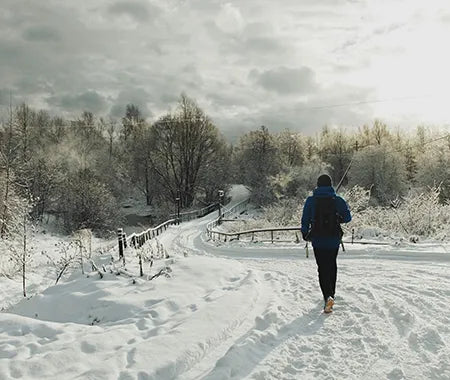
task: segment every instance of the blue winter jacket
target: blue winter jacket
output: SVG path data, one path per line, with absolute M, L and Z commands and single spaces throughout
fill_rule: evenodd
M 351 221 L 351 215 L 347 204 L 344 199 L 337 195 L 336 194 L 334 188 L 330 186 L 322 186 L 315 189 L 314 188 L 313 195 L 308 197 L 304 205 L 301 223 L 301 229 L 303 233 L 307 233 L 310 231 L 315 209 L 315 198 L 335 197 L 336 201 L 336 208 L 337 212 L 340 217 L 340 222 L 347 223 Z M 335 249 L 339 247 L 340 243 L 340 236 L 332 237 L 312 237 L 311 241 L 314 248 L 325 249 Z

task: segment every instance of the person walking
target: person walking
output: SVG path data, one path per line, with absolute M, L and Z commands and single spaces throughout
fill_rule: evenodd
M 343 233 L 340 224 L 351 222 L 351 213 L 345 200 L 341 197 L 337 195 L 332 185 L 331 177 L 326 174 L 318 176 L 317 186 L 314 190 L 312 196 L 307 197 L 303 210 L 301 224 L 301 231 L 304 240 L 312 242 L 315 257 L 318 268 L 318 274 L 320 286 L 324 300 L 324 313 L 331 313 L 335 302 L 335 293 L 337 274 L 337 256 Z

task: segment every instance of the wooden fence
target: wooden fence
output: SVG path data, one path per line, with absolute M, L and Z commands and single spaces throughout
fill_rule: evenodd
M 202 209 L 185 212 L 179 214 L 179 218 L 180 222 L 188 221 L 194 219 L 202 217 L 218 209 L 219 208 L 219 204 L 218 203 L 214 203 L 203 208 Z M 170 217 L 174 219 L 178 219 L 178 214 L 171 214 Z
M 127 237 L 122 228 L 117 229 L 119 255 L 119 259 L 124 259 L 124 248 L 131 247 L 137 249 L 141 247 L 149 240 L 158 236 L 170 226 L 173 225 L 178 224 L 183 221 L 188 221 L 193 219 L 202 217 L 218 209 L 220 204 L 215 203 L 201 209 L 183 213 L 180 213 L 180 217 L 178 219 L 178 214 L 171 214 L 172 218 L 157 226 L 143 231 L 139 233 L 133 233 Z
M 211 222 L 207 224 L 206 230 L 209 237 L 212 239 L 216 236 L 225 235 L 228 233 L 214 230 L 214 228 L 221 224 L 222 220 L 227 217 L 233 214 L 239 214 L 246 210 L 249 203 L 249 199 L 247 199 L 241 202 L 240 202 L 228 209 L 224 208 L 221 209 L 221 214 L 218 218 Z
M 229 233 L 210 229 L 208 232 L 209 237 L 213 240 L 217 239 L 225 241 L 240 240 L 241 236 L 246 236 L 246 235 L 251 237 L 251 241 L 255 241 L 255 236 L 261 235 L 263 233 L 270 233 L 270 237 L 264 239 L 273 243 L 277 241 L 282 241 L 278 239 L 275 233 L 281 231 L 294 231 L 295 239 L 291 239 L 297 243 L 301 242 L 300 241 L 301 231 L 300 227 L 275 227 L 260 229 L 247 230 Z

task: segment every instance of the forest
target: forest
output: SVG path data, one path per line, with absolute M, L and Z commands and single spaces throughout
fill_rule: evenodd
M 335 185 L 342 184 L 340 191 L 345 195 L 354 211 L 359 213 L 356 223 L 400 230 L 408 234 L 428 235 L 440 229 L 450 197 L 450 135 L 421 125 L 409 132 L 389 127 L 380 120 L 355 128 L 333 128 L 325 126 L 314 137 L 288 130 L 272 134 L 267 126 L 255 126 L 254 130 L 242 135 L 234 146 L 225 139 L 220 130 L 194 100 L 182 93 L 176 108 L 151 123 L 145 120 L 137 106 L 129 103 L 121 120 L 99 117 L 86 111 L 74 120 L 51 115 L 48 111 L 31 109 L 27 104 L 11 105 L 3 115 L 0 134 L 1 169 L 0 178 L 0 233 L 3 238 L 19 233 L 26 223 L 54 223 L 61 233 L 69 234 L 81 229 L 89 229 L 100 236 L 107 236 L 123 223 L 124 210 L 121 206 L 126 199 L 133 197 L 152 208 L 156 220 L 164 220 L 177 209 L 177 198 L 182 210 L 200 208 L 218 201 L 218 189 L 227 190 L 232 183 L 242 183 L 250 189 L 252 203 L 264 210 L 261 218 L 266 223 L 278 225 L 298 224 L 303 201 L 315 186 L 316 177 L 322 173 L 330 174 Z M 429 218 L 430 211 L 443 217 Z M 423 214 L 411 214 L 412 209 Z

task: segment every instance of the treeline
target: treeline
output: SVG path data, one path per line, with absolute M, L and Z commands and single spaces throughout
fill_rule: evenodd
M 314 137 L 286 130 L 280 133 L 270 133 L 266 127 L 261 127 L 242 136 L 235 146 L 228 144 L 215 125 L 194 100 L 182 94 L 176 108 L 152 123 L 146 121 L 137 106 L 129 103 L 121 120 L 105 119 L 84 111 L 75 121 L 54 117 L 45 111 L 34 110 L 25 104 L 10 108 L 1 125 L 0 136 L 0 233 L 3 238 L 17 226 L 25 212 L 38 221 L 49 215 L 54 216 L 57 224 L 68 233 L 85 227 L 101 234 L 115 229 L 120 223 L 121 211 L 119 206 L 123 200 L 138 193 L 143 201 L 165 216 L 175 212 L 178 198 L 182 208 L 202 207 L 217 200 L 218 189 L 226 190 L 229 183 L 242 183 L 250 187 L 253 202 L 259 205 L 266 205 L 283 200 L 301 201 L 314 187 L 319 173 L 328 172 L 336 185 L 343 177 L 343 186 L 349 188 L 356 184 L 371 191 L 371 201 L 379 205 L 386 205 L 398 199 L 412 188 L 440 186 L 439 201 L 444 202 L 450 198 L 450 138 L 435 140 L 437 133 L 420 126 L 412 135 L 392 130 L 378 120 L 371 126 L 364 126 L 353 132 L 325 127 Z M 350 171 L 343 176 L 351 161 Z
M 364 126 L 352 132 L 342 129 L 333 129 L 326 127 L 315 137 L 307 136 L 287 130 L 272 135 L 264 126 L 243 136 L 234 152 L 235 172 L 236 180 L 249 186 L 252 190 L 253 201 L 264 206 L 280 200 L 292 199 L 303 200 L 315 186 L 318 175 L 325 172 L 331 175 L 335 186 L 342 180 L 344 187 L 349 188 L 358 185 L 370 191 L 372 205 L 384 206 L 396 202 L 413 189 L 423 190 L 432 187 L 439 187 L 439 200 L 442 204 L 450 199 L 450 135 L 445 133 L 441 135 L 436 131 L 419 126 L 414 133 L 406 133 L 399 130 L 393 131 L 377 119 L 372 126 Z M 349 165 L 351 169 L 344 175 Z
M 83 228 L 88 228 L 99 234 L 114 230 L 120 223 L 120 201 L 138 191 L 149 206 L 153 205 L 167 215 L 174 212 L 174 204 L 179 197 L 182 209 L 205 204 L 217 199 L 217 189 L 223 189 L 229 181 L 228 163 L 231 152 L 226 142 L 210 119 L 192 99 L 182 94 L 175 110 L 165 115 L 152 124 L 146 122 L 137 106 L 129 104 L 121 121 L 99 118 L 89 112 L 84 112 L 75 120 L 53 117 L 48 112 L 34 110 L 25 104 L 10 108 L 1 125 L 0 136 L 1 169 L 0 176 L 0 232 L 3 238 L 17 228 L 17 216 L 21 208 L 26 207 L 33 219 L 38 221 L 49 215 L 55 216 L 57 223 L 68 233 Z

